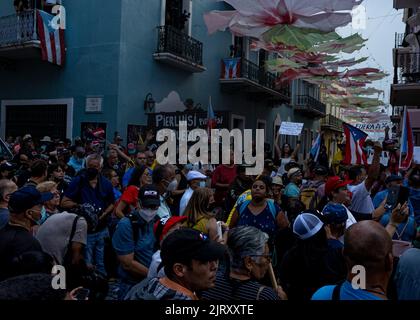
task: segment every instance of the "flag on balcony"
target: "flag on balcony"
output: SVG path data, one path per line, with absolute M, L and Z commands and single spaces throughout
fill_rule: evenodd
M 60 28 L 54 28 L 53 23 L 54 16 L 43 11 L 37 10 L 37 29 L 39 37 L 41 44 L 42 56 L 42 60 L 61 66 L 63 66 L 65 61 L 66 52 L 64 36 L 64 30 Z
M 363 146 L 368 135 L 366 133 L 355 127 L 345 123 L 343 123 L 344 135 L 345 133 L 346 141 L 345 157 L 343 162 L 346 164 L 359 165 L 363 164 L 367 164 L 366 156 L 363 152 Z
M 315 163 L 318 159 L 318 158 L 320 151 L 322 143 L 322 140 L 321 133 L 319 133 L 317 138 L 314 142 L 311 149 L 310 153 Z
M 208 132 L 209 134 L 211 129 L 215 129 L 217 124 L 216 121 L 216 117 L 212 106 L 211 95 L 209 98 L 209 103 L 207 113 L 207 124 Z M 209 135 L 210 138 L 210 134 Z
M 240 65 L 241 58 L 225 58 L 227 59 L 223 59 L 222 66 L 222 79 L 230 79 L 237 78 L 239 77 Z
M 400 169 L 407 170 L 410 168 L 413 158 L 414 151 L 413 134 L 409 114 L 405 107 L 403 122 L 403 127 L 401 140 L 400 159 Z

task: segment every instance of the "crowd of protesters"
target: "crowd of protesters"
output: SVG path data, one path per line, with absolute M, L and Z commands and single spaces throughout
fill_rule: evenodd
M 420 228 L 420 164 L 413 163 L 408 171 L 400 171 L 395 159 L 399 158 L 396 142 L 387 138 L 383 143 L 367 142 L 364 149 L 367 155 L 373 152 L 371 165 L 350 165 L 345 163 L 345 142 L 339 145 L 338 153 L 328 156 L 324 147 L 317 158 L 299 159 L 299 141 L 294 150 L 288 143 L 280 147 L 277 137 L 273 158 L 266 154 L 264 170 L 260 176 L 246 176 L 246 165 L 235 165 L 232 151 L 230 164 L 211 165 L 200 163 L 182 165 L 160 164 L 156 161 L 156 147 L 152 131 L 147 136 L 139 142 L 124 146 L 119 136 L 105 147 L 90 139 L 59 140 L 48 137 L 35 141 L 29 133 L 18 139 L 8 138 L 6 142 L 13 153 L 13 159 L 0 159 L 0 300 L 32 299 L 41 300 L 82 299 L 105 300 L 329 300 L 420 299 Z M 66 289 L 56 290 L 51 287 L 53 265 L 65 266 Z M 366 271 L 363 285 L 354 289 L 354 267 L 361 267 Z M 391 154 L 388 166 L 379 163 L 383 149 Z

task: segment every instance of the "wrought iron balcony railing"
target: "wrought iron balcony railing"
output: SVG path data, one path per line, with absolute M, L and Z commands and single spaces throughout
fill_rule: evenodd
M 420 52 L 411 53 L 407 53 L 395 52 L 394 73 L 394 79 L 393 83 L 395 84 L 418 83 L 420 83 Z
M 308 95 L 297 95 L 296 98 L 296 105 L 297 109 L 311 112 L 314 111 L 317 113 L 325 115 L 326 111 L 326 105 L 318 100 Z
M 326 117 L 322 119 L 321 120 L 321 126 L 328 127 L 341 131 L 344 129 L 342 129 L 342 125 L 343 121 L 340 119 L 332 115 L 326 115 Z
M 159 34 L 158 39 L 157 53 L 170 53 L 179 57 L 183 58 L 188 61 L 199 65 L 203 65 L 203 44 L 199 41 L 189 36 L 183 32 L 169 25 L 158 27 Z
M 233 74 L 232 77 L 237 78 L 244 78 L 252 81 L 262 86 L 272 90 L 278 92 L 283 95 L 287 98 L 290 98 L 290 85 L 283 85 L 279 86 L 277 83 L 277 75 L 271 72 L 266 71 L 264 67 L 261 67 L 254 63 L 244 58 L 240 58 L 239 64 L 236 68 L 236 74 Z M 221 72 L 225 72 L 224 70 Z
M 34 16 L 35 13 L 34 10 L 29 10 L 21 13 L 2 17 L 0 17 L 0 48 L 3 47 L 22 45 L 30 41 L 38 40 Z

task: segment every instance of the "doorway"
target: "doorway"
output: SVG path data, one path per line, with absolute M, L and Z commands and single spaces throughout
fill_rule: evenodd
M 45 136 L 64 138 L 72 138 L 73 120 L 73 99 L 60 99 L 58 100 L 20 100 L 2 101 L 1 108 L 1 133 L 3 137 L 8 136 L 21 136 L 29 132 L 36 141 Z

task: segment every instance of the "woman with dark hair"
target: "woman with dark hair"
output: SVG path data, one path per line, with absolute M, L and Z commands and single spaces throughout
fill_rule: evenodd
M 286 253 L 279 267 L 280 282 L 287 294 L 290 300 L 310 300 L 312 296 L 319 288 L 329 284 L 334 284 L 346 278 L 347 272 L 343 256 L 340 249 L 333 249 L 328 247 L 328 243 L 327 234 L 324 228 L 324 224 L 319 217 L 311 213 L 301 213 L 295 220 L 293 226 L 293 231 L 297 239 L 296 245 Z
M 120 199 L 117 203 L 115 207 L 114 213 L 119 220 L 124 217 L 128 214 L 135 209 L 138 209 L 138 194 L 141 187 L 152 183 L 152 178 L 148 169 L 145 165 L 138 168 L 135 168 L 130 179 L 127 187 L 124 191 Z
M 293 161 L 297 161 L 297 156 L 300 146 L 300 141 L 298 141 L 295 149 L 291 148 L 290 144 L 286 143 L 285 142 L 280 150 L 279 144 L 279 140 L 280 136 L 279 133 L 276 138 L 275 145 L 276 156 L 279 161 L 279 167 L 277 175 L 282 176 L 286 173 L 285 167 L 289 162 Z
M 247 226 L 253 226 L 261 230 L 269 235 L 271 241 L 274 241 L 277 231 L 288 227 L 289 223 L 281 208 L 271 199 L 269 199 L 271 184 L 271 178 L 264 176 L 259 176 L 252 185 L 251 193 L 252 199 L 244 201 L 240 206 L 236 208 L 231 218 L 229 227 L 231 228 L 244 225 Z
M 60 198 L 62 198 L 64 194 L 68 187 L 68 183 L 64 180 L 65 174 L 65 170 L 62 164 L 60 163 L 54 163 L 48 166 L 48 173 L 49 181 L 54 181 L 57 185 L 57 190 L 58 190 L 60 194 Z

